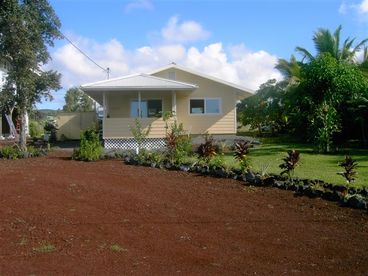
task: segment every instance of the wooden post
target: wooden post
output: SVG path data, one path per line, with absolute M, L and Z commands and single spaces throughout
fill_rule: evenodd
M 104 118 L 107 118 L 107 105 L 106 92 L 103 92 L 103 104 Z
M 138 91 L 138 117 L 141 118 L 142 118 L 141 107 L 141 91 Z
M 172 110 L 173 116 L 177 117 L 176 116 L 177 109 L 176 98 L 176 91 L 172 91 Z

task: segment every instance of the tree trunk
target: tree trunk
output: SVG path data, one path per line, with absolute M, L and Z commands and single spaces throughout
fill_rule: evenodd
M 20 112 L 21 120 L 20 131 L 19 142 L 19 146 L 21 150 L 26 152 L 27 150 L 26 140 L 27 136 L 26 132 L 27 124 L 27 113 L 25 109 L 21 109 Z

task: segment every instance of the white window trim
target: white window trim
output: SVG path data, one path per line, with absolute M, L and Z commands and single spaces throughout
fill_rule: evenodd
M 162 113 L 164 112 L 163 107 L 164 109 L 164 99 L 162 98 L 148 98 L 142 97 L 141 99 L 141 103 L 142 101 L 157 100 L 161 100 L 161 107 Z M 134 101 L 138 102 L 138 98 L 130 98 L 129 111 L 129 118 L 146 118 L 148 119 L 152 118 L 156 118 L 154 117 L 132 117 L 131 114 L 131 106 L 133 101 Z
M 222 115 L 222 98 L 218 97 L 198 97 L 194 98 L 189 98 L 188 105 L 188 114 L 191 116 L 205 116 L 218 115 Z M 204 100 L 204 113 L 191 113 L 190 106 L 190 101 L 192 100 Z M 219 102 L 219 113 L 206 113 L 206 100 L 218 100 Z

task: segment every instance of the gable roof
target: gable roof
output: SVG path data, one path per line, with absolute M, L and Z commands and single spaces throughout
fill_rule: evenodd
M 84 91 L 103 90 L 107 91 L 120 90 L 130 90 L 128 91 L 137 90 L 193 90 L 199 87 L 194 84 L 177 81 L 145 74 L 140 73 L 122 77 L 101 81 L 82 85 L 81 88 Z
M 234 88 L 238 89 L 240 93 L 246 96 L 252 95 L 256 92 L 253 89 L 247 88 L 241 85 L 236 84 L 223 80 L 219 78 L 215 77 L 196 71 L 177 64 L 176 63 L 172 63 L 168 65 L 155 70 L 149 73 L 151 75 L 170 69 L 176 69 L 205 78 Z

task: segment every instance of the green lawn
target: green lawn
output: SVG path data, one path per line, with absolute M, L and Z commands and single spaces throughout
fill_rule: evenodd
M 346 183 L 344 178 L 336 173 L 344 170 L 337 164 L 344 159 L 345 154 L 351 155 L 358 163 L 358 175 L 354 186 L 368 186 L 368 150 L 356 149 L 341 149 L 338 153 L 330 154 L 320 154 L 316 153 L 311 145 L 295 143 L 273 142 L 272 139 L 264 139 L 264 143 L 251 149 L 249 156 L 251 164 L 253 170 L 260 171 L 262 167 L 269 165 L 267 173 L 274 173 L 279 174 L 281 171 L 278 165 L 282 163 L 282 159 L 286 154 L 287 150 L 296 149 L 301 152 L 301 164 L 295 171 L 295 176 L 300 178 L 319 179 L 336 184 L 342 184 Z M 225 156 L 227 162 L 234 163 L 231 153 L 230 153 Z

